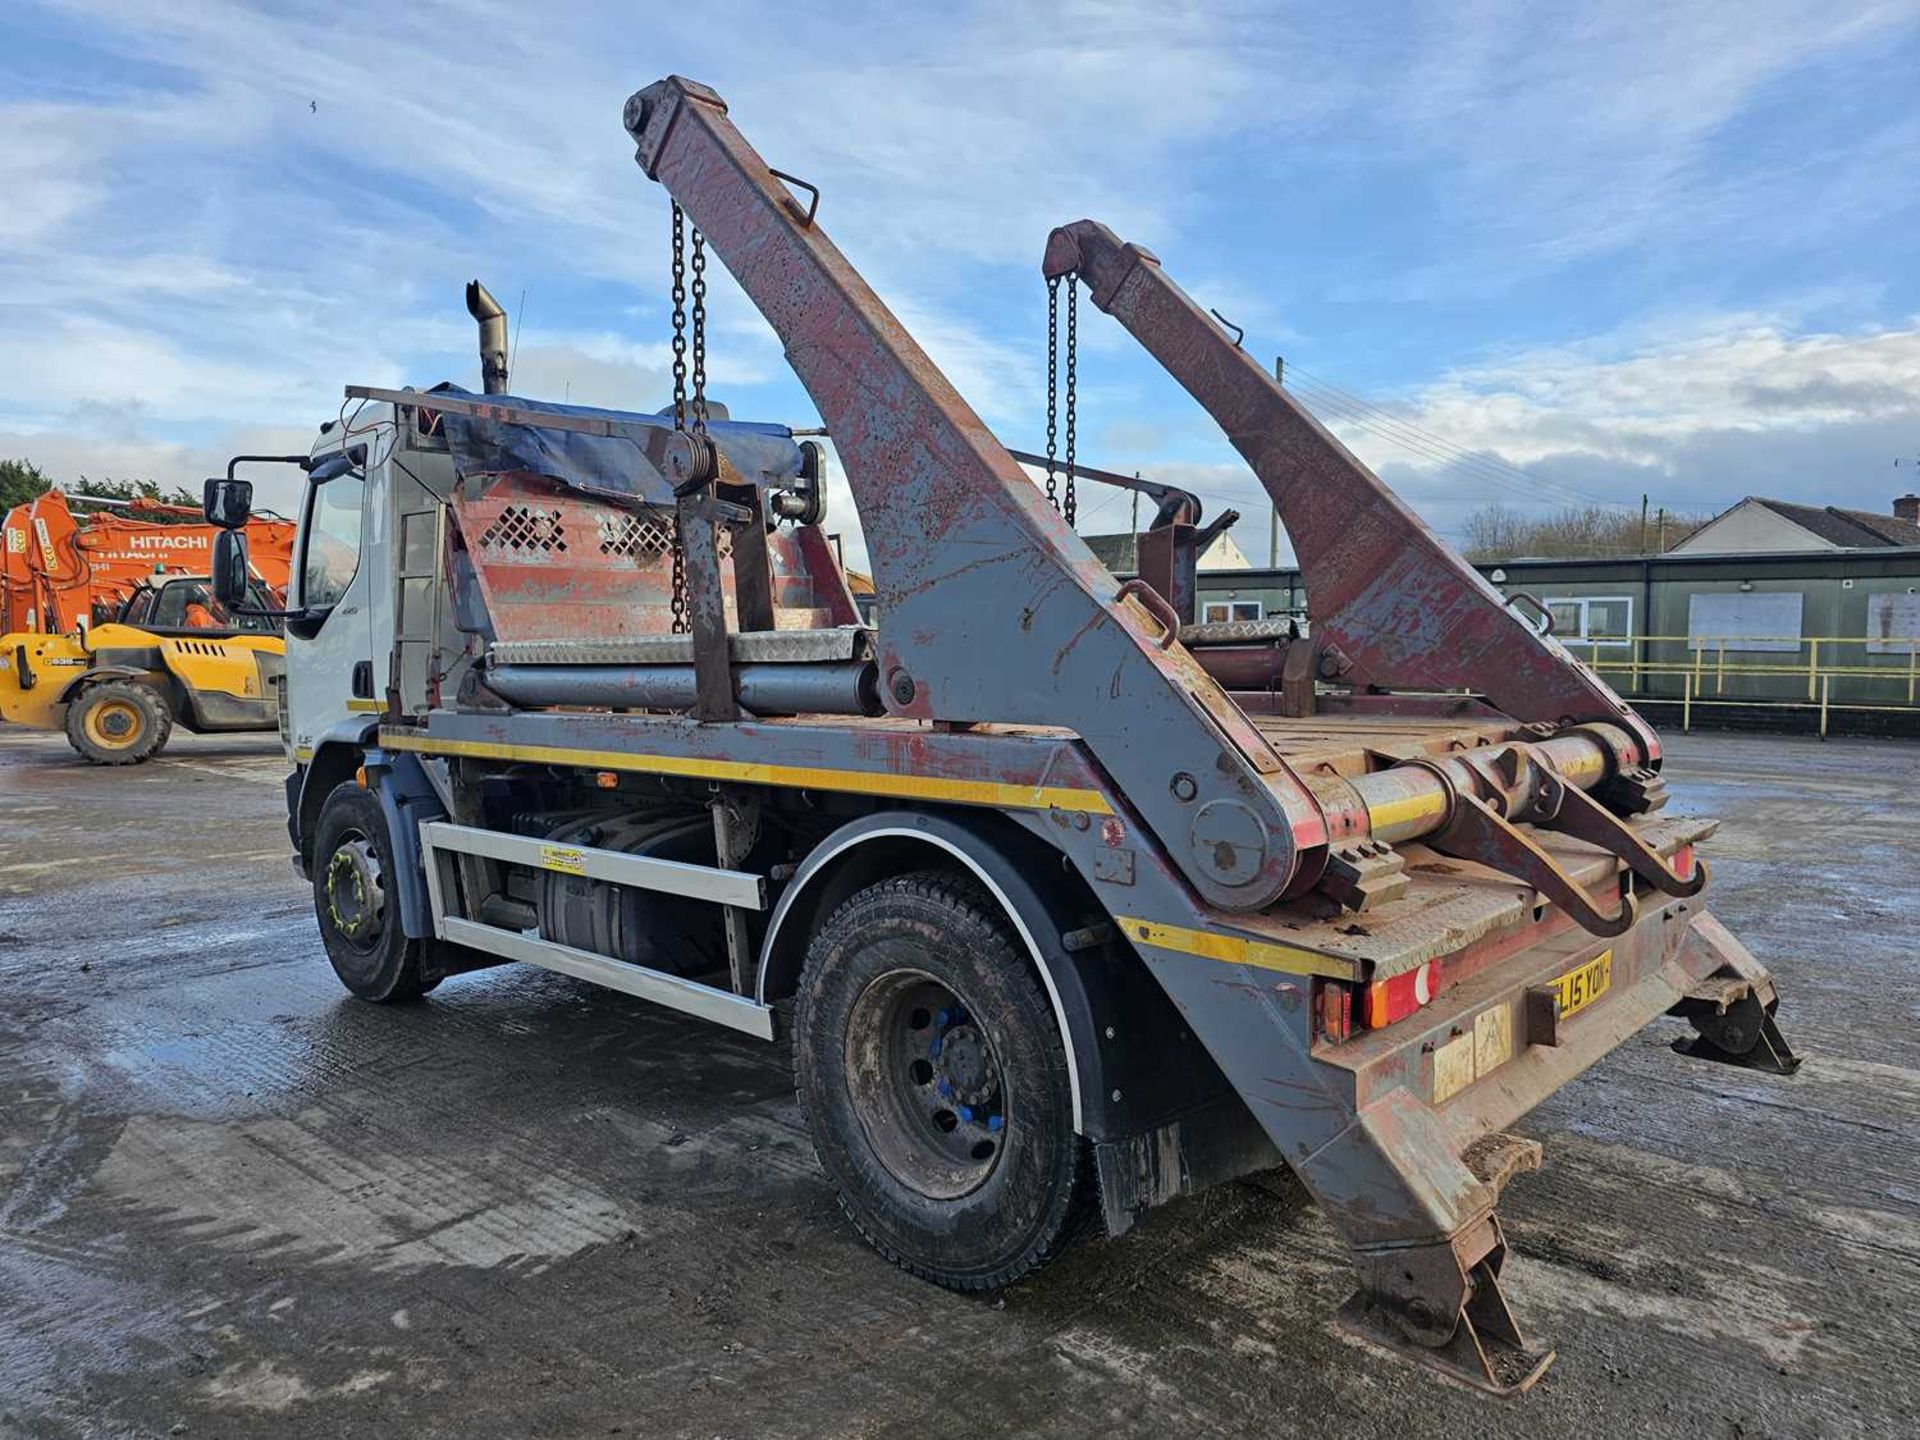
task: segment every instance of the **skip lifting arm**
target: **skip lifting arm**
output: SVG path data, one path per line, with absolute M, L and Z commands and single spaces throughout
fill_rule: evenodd
M 1661 752 L 1653 731 L 1599 677 L 1524 622 L 1489 584 L 1436 537 L 1416 515 L 1312 416 L 1163 271 L 1156 257 L 1090 219 L 1055 229 L 1047 246 L 1042 270 L 1049 279 L 1077 272 L 1096 306 L 1120 322 L 1212 415 L 1266 488 L 1294 545 L 1313 615 L 1322 667 L 1355 687 L 1475 691 L 1518 720 L 1561 726 L 1602 720 L 1630 731 L 1639 765 L 1656 766 Z
M 724 103 L 707 88 L 675 76 L 630 98 L 624 118 L 643 170 L 667 188 L 784 342 L 789 361 L 835 438 L 869 543 L 879 604 L 888 619 L 879 639 L 883 698 L 893 714 L 928 720 L 1048 723 L 1072 728 L 1126 793 L 1199 893 L 1222 908 L 1252 911 L 1274 901 L 1300 873 L 1316 874 L 1327 828 L 1318 803 L 1234 704 L 1141 603 L 1116 597 L 1111 578 L 1038 493 L 1029 479 L 727 118 Z

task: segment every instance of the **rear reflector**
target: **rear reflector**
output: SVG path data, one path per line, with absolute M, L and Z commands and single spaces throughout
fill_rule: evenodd
M 1411 1014 L 1432 1000 L 1438 976 L 1437 962 L 1428 961 L 1410 971 L 1383 981 L 1376 981 L 1366 986 L 1363 1022 L 1368 1029 L 1383 1028 Z
M 1339 1043 L 1349 1038 L 1353 1028 L 1353 987 L 1341 982 L 1326 980 L 1316 980 L 1315 1001 L 1318 1027 L 1321 1038 L 1331 1043 Z
M 1683 879 L 1690 878 L 1694 871 L 1694 847 L 1690 844 L 1682 846 L 1674 852 L 1671 862 L 1674 872 Z

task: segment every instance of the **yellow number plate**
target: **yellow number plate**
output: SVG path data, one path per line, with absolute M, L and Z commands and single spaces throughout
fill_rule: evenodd
M 1549 982 L 1557 994 L 1560 1014 L 1563 1019 L 1584 1009 L 1606 994 L 1610 987 L 1612 952 L 1608 950 L 1581 966 Z

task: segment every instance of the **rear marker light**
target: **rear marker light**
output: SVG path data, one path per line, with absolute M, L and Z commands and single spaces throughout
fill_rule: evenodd
M 1408 972 L 1366 986 L 1363 1022 L 1368 1028 L 1379 1029 L 1406 1017 L 1427 1004 L 1434 998 L 1438 977 L 1437 962 L 1428 961 Z
M 1321 1037 L 1331 1043 L 1339 1043 L 1349 1038 L 1353 1028 L 1353 988 L 1343 983 L 1323 980 L 1316 982 L 1315 998 L 1318 1026 Z

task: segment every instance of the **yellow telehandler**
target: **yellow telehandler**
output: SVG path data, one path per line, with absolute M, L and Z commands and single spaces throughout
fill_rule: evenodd
M 89 762 L 111 765 L 139 764 L 163 749 L 176 722 L 196 733 L 273 730 L 277 725 L 276 690 L 286 651 L 276 620 L 244 613 L 232 614 L 214 598 L 205 576 L 178 576 L 140 583 L 113 621 L 61 634 L 21 632 L 0 637 L 0 719 L 39 729 L 63 729 L 74 749 Z M 270 611 L 272 596 L 256 581 L 250 585 L 252 607 Z

